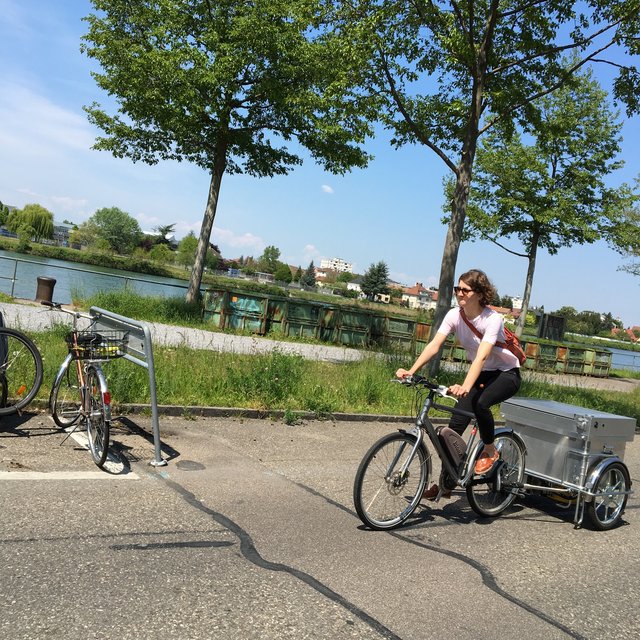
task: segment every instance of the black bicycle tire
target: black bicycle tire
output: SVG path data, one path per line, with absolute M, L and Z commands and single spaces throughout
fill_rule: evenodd
M 93 365 L 87 368 L 85 384 L 91 405 L 89 414 L 86 415 L 87 425 L 87 434 L 89 442 L 89 447 L 93 460 L 98 467 L 102 468 L 108 456 L 110 423 L 105 407 L 100 380 L 101 375 Z M 102 415 L 101 428 L 99 435 L 99 442 L 97 442 L 92 432 L 94 409 L 93 403 L 96 396 L 100 407 L 100 414 Z M 95 388 L 98 388 L 98 395 L 94 396 Z M 92 384 L 95 376 L 97 385 Z
M 356 512 L 363 523 L 374 530 L 388 530 L 398 527 L 408 519 L 418 506 L 431 472 L 429 460 L 426 450 L 423 445 L 418 449 L 417 454 L 420 472 L 420 477 L 414 494 L 405 508 L 399 513 L 386 521 L 373 518 L 363 503 L 363 485 L 367 471 L 375 457 L 385 446 L 396 440 L 406 442 L 407 446 L 414 447 L 416 440 L 416 435 L 404 432 L 386 434 L 370 447 L 360 463 L 354 478 L 353 499 Z
M 21 399 L 8 406 L 0 406 L 0 416 L 5 416 L 15 414 L 23 409 L 34 399 L 38 392 L 42 383 L 43 377 L 43 364 L 41 355 L 36 345 L 30 338 L 20 331 L 6 327 L 0 327 L 0 339 L 3 337 L 14 339 L 23 344 L 32 357 L 34 364 L 34 375 L 33 380 L 29 380 L 30 387 L 26 393 L 21 394 Z M 10 380 L 10 376 L 6 376 L 7 362 L 0 362 L 0 372 L 5 380 Z M 3 398 L 7 392 L 6 387 L 3 391 Z M 3 404 L 10 399 L 7 396 Z
M 76 416 L 70 420 L 65 420 L 60 417 L 60 413 L 57 408 L 58 400 L 61 388 L 65 381 L 68 380 L 70 366 L 77 367 L 77 361 L 73 360 L 68 360 L 64 366 L 64 371 L 60 372 L 56 378 L 52 387 L 49 398 L 49 407 L 51 414 L 53 420 L 57 426 L 63 429 L 73 426 L 78 420 L 82 414 L 82 392 L 78 383 L 77 389 L 78 399 L 78 411 Z

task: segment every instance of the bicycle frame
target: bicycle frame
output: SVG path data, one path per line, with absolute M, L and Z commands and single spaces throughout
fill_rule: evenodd
M 424 401 L 414 427 L 409 433 L 417 437 L 412 449 L 400 470 L 401 478 L 405 474 L 417 452 L 418 448 L 423 445 L 425 431 L 446 472 L 454 479 L 459 486 L 464 487 L 468 484 L 474 473 L 475 462 L 483 446 L 481 442 L 476 442 L 477 434 L 477 428 L 474 414 L 445 405 L 438 404 L 434 400 L 436 390 L 430 389 Z M 449 413 L 464 415 L 472 419 L 472 432 L 467 444 L 464 456 L 457 468 L 451 462 L 442 444 L 435 428 L 428 415 L 432 408 L 445 411 Z M 401 447 L 388 469 L 393 469 L 403 452 Z
M 96 363 L 90 360 L 85 360 L 75 359 L 70 352 L 65 358 L 60 367 L 54 381 L 53 386 L 58 385 L 70 366 L 76 366 L 78 375 L 79 389 L 81 396 L 81 411 L 83 416 L 89 415 L 91 411 L 90 400 L 90 396 L 86 382 L 86 369 L 91 363 L 99 373 L 100 383 L 101 387 L 100 391 L 103 396 L 108 396 L 108 392 L 102 373 L 102 368 Z M 111 418 L 111 414 L 110 399 L 104 405 L 107 420 Z

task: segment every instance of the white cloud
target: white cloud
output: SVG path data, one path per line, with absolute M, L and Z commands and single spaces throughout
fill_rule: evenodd
M 330 194 L 334 194 L 334 190 L 331 186 L 324 184 L 326 185 L 322 185 L 322 189 L 325 193 Z
M 88 152 L 94 141 L 94 137 L 90 126 L 83 114 L 71 111 L 57 105 L 25 85 L 8 82 L 0 93 L 0 144 L 6 157 L 42 157 L 59 158 L 61 151 Z
M 154 229 L 152 228 L 162 225 L 162 221 L 159 217 L 140 212 L 134 216 L 139 223 L 143 231 L 149 231 Z
M 312 244 L 306 244 L 303 250 L 303 254 L 304 260 L 307 264 L 312 261 L 318 262 L 322 255 L 320 251 Z
M 63 210 L 61 211 L 75 213 L 83 209 L 87 206 L 88 202 L 86 199 L 74 198 L 67 196 L 56 196 L 54 195 L 49 198 L 53 204 L 56 211 Z
M 217 245 L 221 248 L 226 247 L 230 249 L 254 252 L 261 252 L 266 245 L 262 238 L 250 233 L 246 233 L 239 235 L 231 230 L 214 227 L 211 237 L 211 242 Z M 198 223 L 198 232 L 202 224 Z

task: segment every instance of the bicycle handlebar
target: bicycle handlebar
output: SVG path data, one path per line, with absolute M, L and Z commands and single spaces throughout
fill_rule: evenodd
M 46 300 L 40 300 L 41 304 L 52 309 L 55 309 L 74 316 L 76 318 L 84 318 L 94 320 L 95 318 L 89 314 L 84 313 L 79 311 L 75 311 L 63 308 L 62 303 L 48 301 Z
M 395 379 L 395 381 L 406 386 L 419 387 L 425 387 L 443 397 L 453 398 L 448 392 L 449 388 L 444 385 L 439 385 L 420 375 L 415 374 L 412 376 L 408 376 L 401 379 Z
M 419 375 L 415 374 L 412 376 L 408 376 L 402 379 L 393 379 L 392 381 L 397 382 L 406 386 L 417 387 L 423 387 L 429 389 L 431 394 L 435 394 L 445 398 L 454 399 L 456 403 L 460 400 L 449 393 L 449 387 L 443 385 L 439 385 Z M 477 416 L 472 412 L 460 409 L 455 406 L 451 407 L 433 402 L 432 407 L 454 414 L 464 415 L 475 420 Z

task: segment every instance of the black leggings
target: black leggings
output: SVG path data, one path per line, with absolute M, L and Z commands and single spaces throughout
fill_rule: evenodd
M 519 390 L 521 383 L 520 368 L 514 368 L 508 371 L 492 370 L 482 371 L 468 395 L 457 402 L 457 408 L 474 413 L 476 417 L 482 441 L 487 445 L 494 443 L 494 430 L 495 422 L 491 411 L 491 407 L 513 396 Z M 461 435 L 471 421 L 469 417 L 453 414 L 449 426 Z

